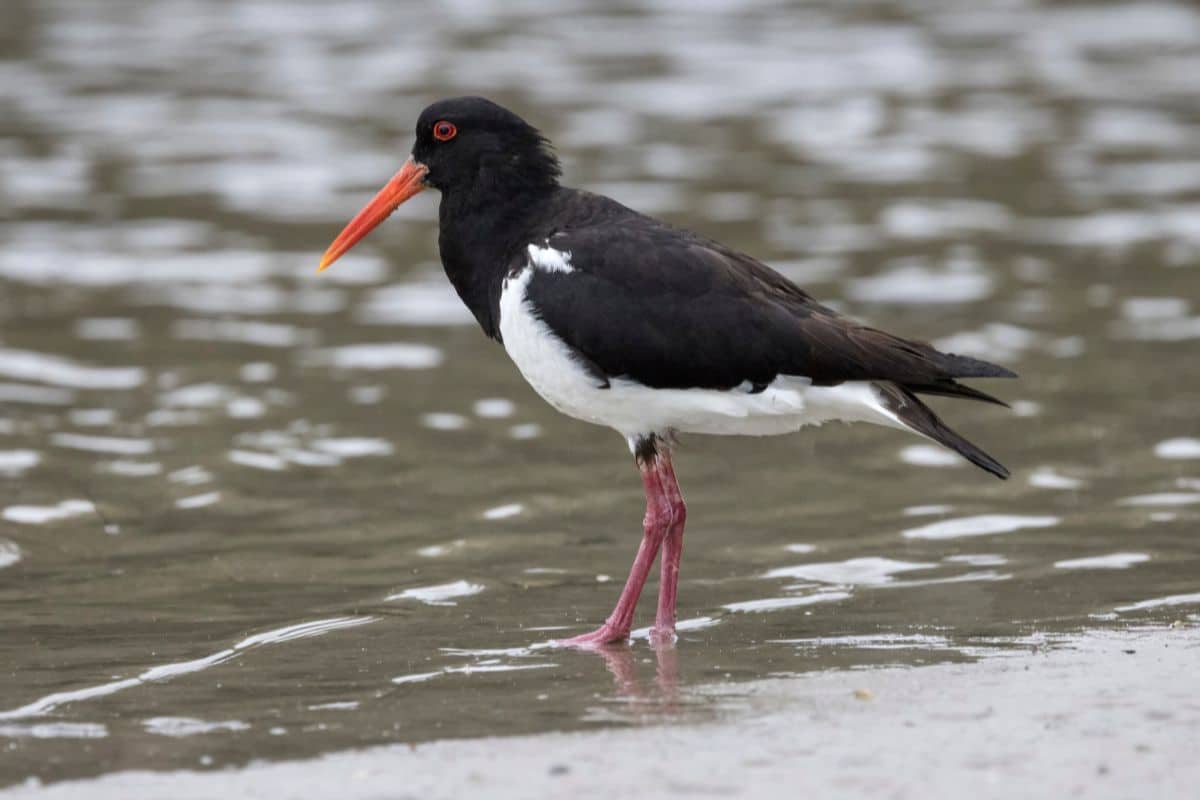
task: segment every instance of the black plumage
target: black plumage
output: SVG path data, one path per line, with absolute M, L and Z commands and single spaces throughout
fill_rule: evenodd
M 439 246 L 447 275 L 486 333 L 499 340 L 499 302 L 505 279 L 528 265 L 527 245 L 548 246 L 570 255 L 571 272 L 536 272 L 528 286 L 528 299 L 545 324 L 572 349 L 600 387 L 616 376 L 654 388 L 762 389 L 780 375 L 806 377 L 819 387 L 851 381 L 873 381 L 902 388 L 906 406 L 928 410 L 914 394 L 927 394 L 1003 403 L 990 395 L 957 382 L 959 378 L 1015 377 L 1009 369 L 974 358 L 941 352 L 928 345 L 863 325 L 826 307 L 793 282 L 752 257 L 704 237 L 637 212 L 609 198 L 559 185 L 560 167 L 546 138 L 516 115 L 482 98 L 456 98 L 431 105 L 419 119 L 413 158 L 429 166 L 429 182 L 442 191 Z M 1008 473 L 992 459 L 973 458 L 963 440 L 938 421 L 917 429 L 1003 478 Z M 465 134 L 447 146 L 429 135 L 436 120 L 453 119 Z

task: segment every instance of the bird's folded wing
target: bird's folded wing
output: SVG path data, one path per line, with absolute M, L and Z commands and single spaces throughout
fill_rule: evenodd
M 731 388 L 746 383 L 753 387 L 768 384 L 778 375 L 805 376 L 820 386 L 854 380 L 881 380 L 935 387 L 952 382 L 953 377 L 996 377 L 1012 375 L 1007 370 L 971 358 L 940 353 L 931 347 L 855 323 L 822 306 L 795 284 L 756 260 L 699 237 L 638 217 L 622 227 L 615 237 L 612 226 L 558 232 L 544 244 L 563 256 L 553 269 L 538 269 L 535 263 L 526 297 L 547 327 L 606 376 L 629 378 L 655 388 Z

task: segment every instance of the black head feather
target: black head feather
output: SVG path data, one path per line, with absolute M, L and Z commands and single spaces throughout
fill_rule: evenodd
M 534 127 L 512 112 L 484 98 L 468 96 L 441 100 L 427 107 L 421 114 L 417 123 L 413 158 L 430 169 L 425 181 L 445 193 L 469 192 L 473 190 L 531 190 L 556 187 L 562 169 L 548 140 Z M 443 121 L 451 123 L 457 131 L 452 139 L 441 141 L 434 136 L 434 126 Z

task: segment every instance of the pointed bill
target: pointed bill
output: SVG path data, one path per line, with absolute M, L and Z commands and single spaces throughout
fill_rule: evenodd
M 343 255 L 392 213 L 401 204 L 425 188 L 424 178 L 428 171 L 427 167 L 415 161 L 410 157 L 400 170 L 346 226 L 325 252 L 320 262 L 318 271 L 322 271 Z

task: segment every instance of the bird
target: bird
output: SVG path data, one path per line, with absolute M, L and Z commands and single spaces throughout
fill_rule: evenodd
M 678 584 L 687 511 L 672 463 L 673 450 L 680 434 L 776 436 L 832 421 L 865 422 L 909 431 L 944 446 L 1001 480 L 1010 472 L 990 455 L 946 425 L 920 398 L 931 395 L 1008 405 L 958 379 L 1017 377 L 1010 369 L 969 356 L 957 355 L 856 322 L 821 303 L 794 282 L 753 257 L 707 237 L 638 212 L 610 198 L 562 185 L 560 161 L 548 139 L 517 114 L 483 97 L 441 99 L 425 108 L 416 121 L 414 146 L 403 166 L 342 230 L 322 256 L 319 271 L 330 266 L 411 197 L 429 187 L 440 192 L 438 245 L 445 274 L 486 335 L 500 344 L 529 385 L 554 408 L 570 417 L 612 428 L 625 438 L 641 477 L 646 502 L 641 542 L 614 610 L 596 630 L 555 642 L 570 647 L 597 649 L 628 639 L 641 591 L 661 553 L 659 595 L 651 641 L 674 643 Z

